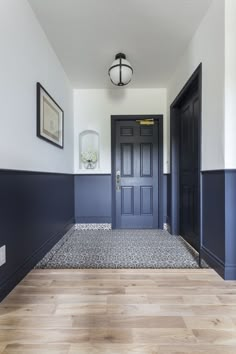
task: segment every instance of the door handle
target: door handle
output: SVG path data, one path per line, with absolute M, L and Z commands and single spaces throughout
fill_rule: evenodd
M 117 170 L 116 173 L 116 190 L 119 191 L 120 189 L 120 181 L 121 179 L 120 174 L 120 170 Z

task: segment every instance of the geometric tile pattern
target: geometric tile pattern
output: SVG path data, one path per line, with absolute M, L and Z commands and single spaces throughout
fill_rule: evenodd
M 67 268 L 71 269 L 96 268 L 176 268 L 199 268 L 198 261 L 198 253 L 180 236 L 174 236 L 163 230 L 103 230 L 75 230 L 73 227 L 52 249 L 38 264 L 36 268 L 43 268 L 62 269 Z

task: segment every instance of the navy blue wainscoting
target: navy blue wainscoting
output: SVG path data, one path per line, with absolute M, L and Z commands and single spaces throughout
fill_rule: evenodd
M 112 205 L 111 174 L 81 174 L 79 175 L 75 175 L 75 219 L 76 223 L 112 223 Z M 170 209 L 170 175 L 163 175 L 163 208 L 164 222 L 169 223 Z
M 225 173 L 225 232 L 226 236 L 225 251 L 225 278 L 227 279 L 236 280 L 236 170 L 226 170 Z
M 214 269 L 215 268 L 223 277 L 224 273 L 225 253 L 225 194 L 224 171 L 206 171 L 202 173 L 202 243 L 201 247 L 202 255 Z
M 74 223 L 74 175 L 46 173 L 0 170 L 0 247 L 6 244 L 6 263 L 0 269 L 0 300 L 27 274 L 44 255 L 62 236 Z
M 206 171 L 202 172 L 202 244 L 201 248 L 202 256 L 225 280 L 236 280 L 236 195 L 236 170 L 220 170 L 218 171 Z
M 112 206 L 111 195 L 111 174 L 82 174 L 80 175 L 75 175 L 75 221 L 78 223 L 111 223 Z

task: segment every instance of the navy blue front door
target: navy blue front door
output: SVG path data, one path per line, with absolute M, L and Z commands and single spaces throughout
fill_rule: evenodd
M 116 121 L 116 151 L 115 155 L 116 187 L 116 228 L 158 228 L 158 179 L 159 173 L 158 168 L 159 164 L 158 143 L 158 121 L 154 121 L 154 125 L 141 125 L 135 121 Z

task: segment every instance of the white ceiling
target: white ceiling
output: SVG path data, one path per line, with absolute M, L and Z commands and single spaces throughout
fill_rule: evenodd
M 58 57 L 74 88 L 103 88 L 112 87 L 107 74 L 108 69 L 113 60 L 116 53 L 121 52 L 126 54 L 134 69 L 134 75 L 129 87 L 138 88 L 166 87 L 168 81 L 175 68 L 178 61 L 200 23 L 212 0 L 28 0 L 37 16 Z

